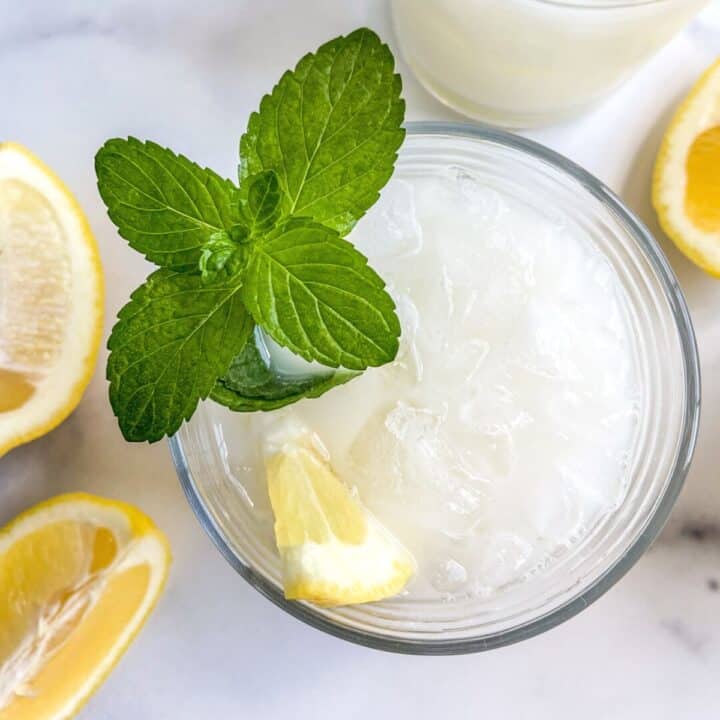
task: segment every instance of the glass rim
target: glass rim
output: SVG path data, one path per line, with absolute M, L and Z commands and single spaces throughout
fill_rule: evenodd
M 296 618 L 315 628 L 342 639 L 375 649 L 414 655 L 449 655 L 479 652 L 515 643 L 542 633 L 571 618 L 599 598 L 627 573 L 653 542 L 664 526 L 679 494 L 689 469 L 697 439 L 700 411 L 700 368 L 694 330 L 685 298 L 668 261 L 657 242 L 636 214 L 621 201 L 618 196 L 593 175 L 566 157 L 532 140 L 489 126 L 477 124 L 429 121 L 418 121 L 404 124 L 409 135 L 447 136 L 492 142 L 516 150 L 548 164 L 568 175 L 615 214 L 620 224 L 625 226 L 651 265 L 670 307 L 679 337 L 685 376 L 684 421 L 676 458 L 667 486 L 647 524 L 631 546 L 602 574 L 580 593 L 546 614 L 513 628 L 481 637 L 441 640 L 394 638 L 382 634 L 356 630 L 329 621 L 311 605 L 288 600 L 276 586 L 244 562 L 229 546 L 197 492 L 182 445 L 176 434 L 169 439 L 171 455 L 182 487 L 189 503 L 201 525 L 225 559 L 246 581 L 269 600 Z

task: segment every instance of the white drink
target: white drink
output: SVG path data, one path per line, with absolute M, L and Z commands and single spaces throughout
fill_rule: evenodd
M 441 176 L 393 180 L 350 237 L 385 279 L 397 303 L 404 333 L 396 362 L 377 368 L 315 400 L 308 400 L 269 414 L 223 415 L 224 436 L 220 438 L 230 474 L 250 505 L 261 530 L 251 532 L 255 543 L 272 547 L 272 519 L 265 486 L 263 455 L 269 435 L 299 427 L 310 429 L 325 449 L 337 474 L 416 557 L 419 571 L 406 592 L 419 597 L 455 597 L 485 595 L 542 571 L 623 500 L 627 484 L 626 461 L 633 445 L 639 404 L 639 389 L 624 313 L 624 299 L 612 267 L 577 226 L 552 213 L 545 214 L 479 183 L 464 172 L 450 168 Z M 270 343 L 273 364 L 286 371 L 308 372 L 308 365 Z
M 393 13 L 396 31 L 405 58 L 426 87 L 447 104 L 468 115 L 507 125 L 526 126 L 548 122 L 580 110 L 614 86 L 667 42 L 708 0 L 657 0 L 653 2 L 601 0 L 442 0 L 393 0 Z

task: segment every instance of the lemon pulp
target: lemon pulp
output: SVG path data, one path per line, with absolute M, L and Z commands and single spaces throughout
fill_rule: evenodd
M 34 507 L 0 533 L 0 663 L 0 720 L 60 720 L 71 716 L 112 668 L 152 608 L 163 585 L 170 560 L 166 541 L 147 517 L 129 505 L 73 493 Z
M 341 542 L 356 545 L 363 541 L 367 533 L 366 523 L 361 508 L 328 466 L 311 447 L 300 446 L 284 453 L 278 453 L 268 464 L 269 491 L 276 518 L 275 530 L 277 543 L 280 548 L 288 548 L 305 542 L 326 543 L 334 537 Z
M 689 150 L 686 165 L 687 178 L 685 199 L 686 211 L 693 225 L 706 232 L 720 232 L 720 126 L 715 126 L 701 133 L 693 142 Z
M 311 436 L 302 436 L 285 443 L 280 450 L 270 457 L 266 466 L 268 489 L 275 520 L 275 536 L 283 567 L 283 580 L 285 595 L 288 599 L 308 600 L 320 605 L 336 605 L 376 601 L 399 593 L 415 571 L 415 562 L 409 552 L 369 512 L 339 479 Z
M 56 360 L 63 342 L 70 308 L 68 286 L 70 282 L 70 266 L 64 233 L 50 204 L 37 190 L 18 180 L 6 180 L 0 184 L 0 235 L 3 239 L 0 266 L 0 316 L 3 320 L 0 324 L 0 388 L 14 399 L 4 411 L 18 408 L 32 393 L 33 381 L 43 376 Z
M 11 143 L 0 143 L 0 454 L 43 434 L 57 425 L 74 409 L 91 377 L 102 333 L 103 280 L 96 244 L 82 210 L 62 182 L 24 147 Z
M 687 96 L 678 107 L 664 135 L 657 157 L 653 176 L 652 201 L 662 228 L 679 249 L 698 266 L 712 275 L 720 278 L 720 58 L 703 73 Z

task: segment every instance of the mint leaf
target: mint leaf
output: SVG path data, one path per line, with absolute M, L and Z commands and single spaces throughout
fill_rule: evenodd
M 377 199 L 380 190 L 391 177 L 398 149 L 403 141 L 404 101 L 400 98 L 401 80 L 394 72 L 394 60 L 390 51 L 370 29 L 360 29 L 347 36 L 332 40 L 301 60 L 293 72 L 286 72 L 271 93 L 263 98 L 259 111 L 251 115 L 247 130 L 240 143 L 240 173 L 241 183 L 250 175 L 266 170 L 274 170 L 284 191 L 290 198 L 289 214 L 306 216 L 346 234 Z
M 256 343 L 251 339 L 236 358 L 234 358 L 228 370 L 211 392 L 211 398 L 235 411 L 246 412 L 260 410 L 273 410 L 295 402 L 301 399 L 318 397 L 328 390 L 344 383 L 357 376 L 357 372 L 343 370 L 330 370 L 322 375 L 296 376 L 282 375 L 273 371 L 263 356 Z
M 289 221 L 254 243 L 250 252 L 242 294 L 246 306 L 255 321 L 275 340 L 307 360 L 316 360 L 327 366 L 360 370 L 392 361 L 397 353 L 400 328 L 393 301 L 384 289 L 384 282 L 367 264 L 367 259 L 350 243 L 329 228 L 306 219 L 297 218 Z
M 283 201 L 287 199 L 280 188 L 277 175 L 270 169 L 246 178 L 241 186 L 240 199 L 241 212 L 251 231 L 256 232 L 268 229 L 274 225 L 279 218 L 282 212 Z
M 198 264 L 203 281 L 209 281 L 221 270 L 222 270 L 235 253 L 237 246 L 224 231 L 219 231 L 203 246 Z
M 315 379 L 312 384 L 294 391 L 289 386 L 284 389 L 288 394 L 283 395 L 279 393 L 272 397 L 250 397 L 229 388 L 221 378 L 211 392 L 210 398 L 214 401 L 235 412 L 273 411 L 304 399 L 311 399 L 319 397 L 330 390 L 349 381 L 358 376 L 357 372 L 338 370 L 325 377 Z
M 242 266 L 244 254 L 237 243 L 231 239 L 230 235 L 222 230 L 212 235 L 209 241 L 203 246 L 198 264 L 203 282 L 209 282 L 216 278 L 221 271 L 227 270 L 230 275 L 236 275 Z
M 199 400 L 207 397 L 219 376 L 225 372 L 233 359 L 243 348 L 252 332 L 253 324 L 241 301 L 239 280 L 226 278 L 204 285 L 200 274 L 178 273 L 168 269 L 160 269 L 132 294 L 130 302 L 122 308 L 108 342 L 110 353 L 106 375 L 110 383 L 110 401 L 125 438 L 131 441 L 155 441 L 172 434 L 193 414 Z
M 132 137 L 127 139 L 109 139 L 96 154 L 95 165 L 99 191 L 108 209 L 109 216 L 129 244 L 156 264 L 176 269 L 196 269 L 204 245 L 214 233 L 229 228 L 238 222 L 237 190 L 231 182 L 179 155 L 152 142 L 142 142 Z

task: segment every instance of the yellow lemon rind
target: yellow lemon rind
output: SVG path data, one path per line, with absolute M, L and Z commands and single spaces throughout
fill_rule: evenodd
M 65 402 L 51 413 L 44 421 L 0 439 L 0 457 L 16 447 L 45 435 L 63 422 L 77 406 L 91 379 L 96 364 L 103 331 L 105 286 L 99 250 L 88 220 L 77 200 L 64 183 L 48 166 L 21 144 L 7 141 L 0 143 L 0 157 L 5 153 L 16 153 L 28 161 L 48 179 L 62 195 L 79 223 L 82 236 L 89 260 L 94 269 L 95 293 L 95 301 L 92 310 L 94 318 L 91 343 L 83 363 L 82 370 L 74 380 L 67 393 Z
M 396 595 L 401 592 L 416 570 L 412 565 L 395 562 L 396 573 L 391 580 L 383 584 L 369 587 L 360 582 L 348 586 L 308 579 L 300 579 L 285 583 L 284 590 L 285 598 L 289 600 L 303 600 L 324 607 L 331 607 L 380 601 Z
M 139 618 L 126 637 L 124 644 L 116 649 L 105 668 L 95 674 L 90 685 L 85 692 L 73 698 L 62 713 L 44 720 L 71 720 L 107 678 L 124 654 L 151 615 L 159 600 L 167 583 L 172 556 L 168 539 L 149 517 L 135 507 L 122 501 L 104 498 L 87 493 L 76 492 L 60 495 L 40 503 L 21 513 L 6 525 L 0 529 L 0 554 L 5 550 L 13 541 L 41 526 L 43 517 L 57 514 L 58 517 L 72 517 L 72 510 L 80 505 L 101 509 L 110 514 L 114 513 L 125 520 L 132 539 L 149 539 L 156 543 L 163 558 L 163 565 L 154 567 L 154 571 L 161 573 L 152 596 L 145 608 L 144 614 Z M 66 515 L 63 506 L 67 507 L 71 512 Z
M 701 74 L 701 76 L 676 110 L 662 140 L 654 166 L 652 184 L 652 204 L 657 214 L 660 225 L 665 233 L 685 256 L 708 274 L 720 278 L 720 264 L 714 263 L 688 239 L 683 231 L 672 219 L 672 210 L 666 189 L 668 174 L 673 171 L 672 158 L 677 129 L 682 127 L 698 101 L 704 94 L 710 84 L 717 81 L 716 76 L 720 76 L 720 58 Z M 720 105 L 720 92 L 717 100 Z
M 321 440 L 305 429 L 290 428 L 294 436 L 283 441 L 278 452 L 272 442 L 273 452 L 266 460 L 268 493 L 275 520 L 275 539 L 282 563 L 282 578 L 285 597 L 289 600 L 304 600 L 322 606 L 331 606 L 371 602 L 385 599 L 399 593 L 416 570 L 414 557 L 399 541 L 360 501 L 342 482 L 331 467 L 327 451 L 323 452 Z
M 0 556 L 10 543 L 25 534 L 24 530 L 27 525 L 27 532 L 42 525 L 41 521 L 49 516 L 50 512 L 57 509 L 59 518 L 64 519 L 72 519 L 71 515 L 63 515 L 62 507 L 75 508 L 82 504 L 90 508 L 94 507 L 101 508 L 116 513 L 127 521 L 129 531 L 132 537 L 139 537 L 150 534 L 157 534 L 165 546 L 169 555 L 170 550 L 169 545 L 164 535 L 150 518 L 136 507 L 123 501 L 98 496 L 90 493 L 80 492 L 73 492 L 61 494 L 40 502 L 20 513 L 4 526 L 0 527 Z

